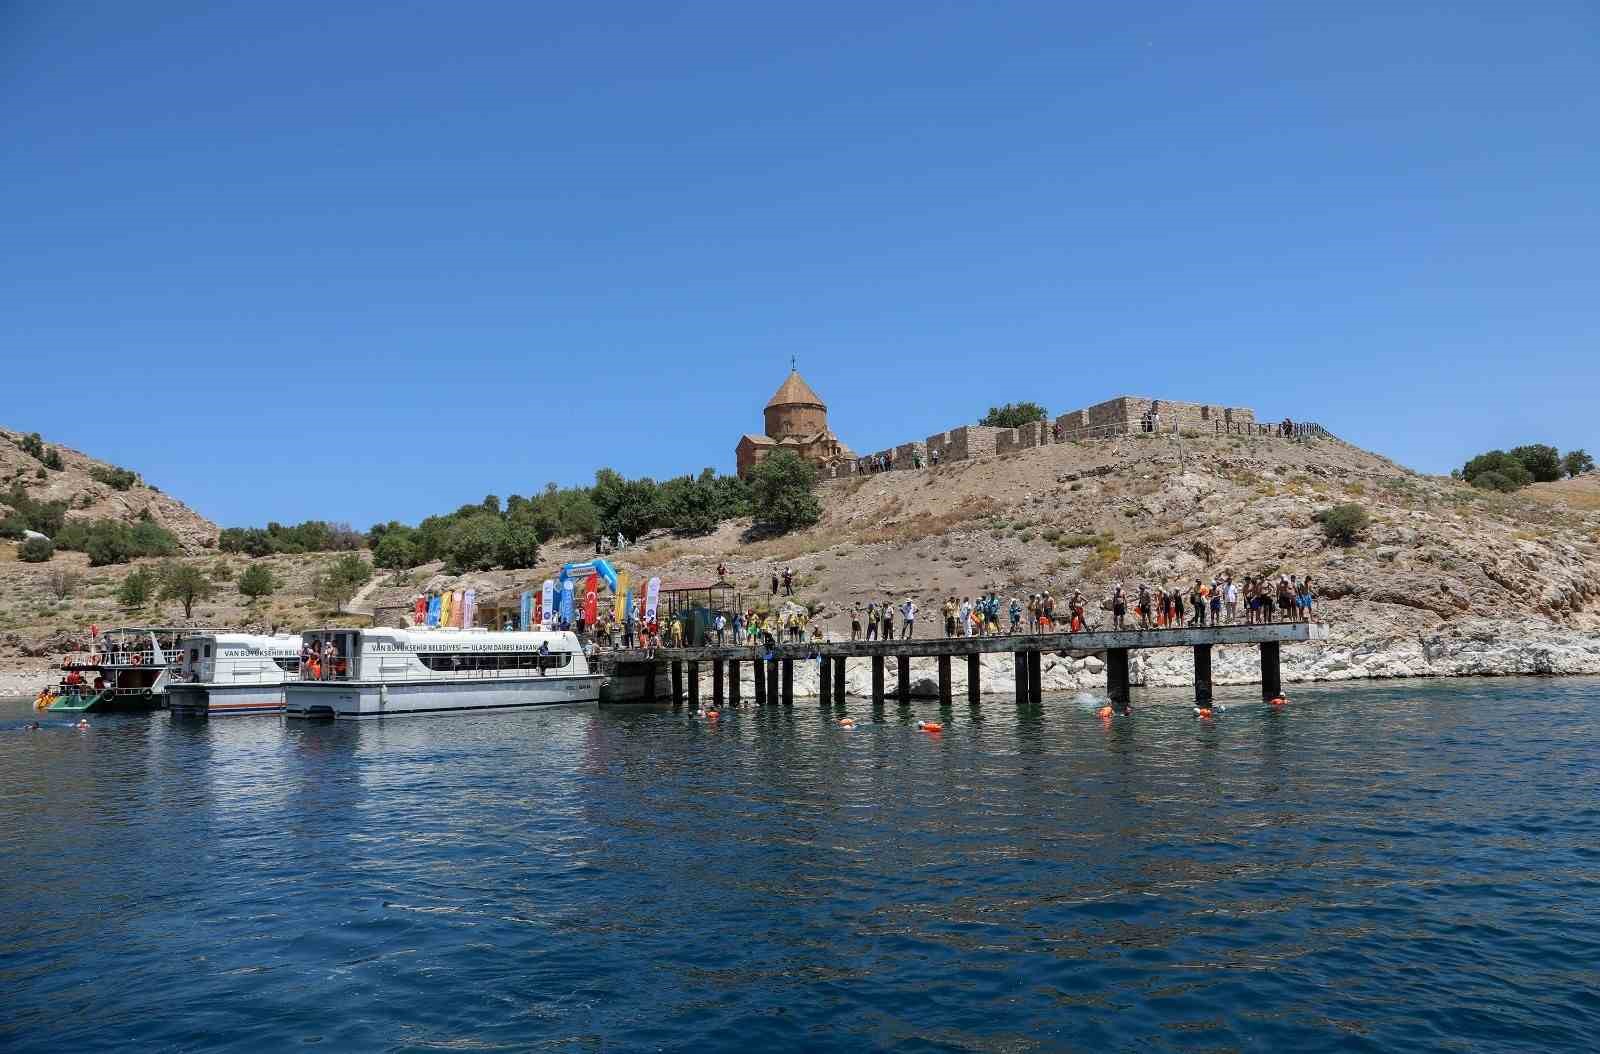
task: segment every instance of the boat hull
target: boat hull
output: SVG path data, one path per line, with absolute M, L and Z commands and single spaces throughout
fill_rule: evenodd
M 220 716 L 282 713 L 286 707 L 284 685 L 227 685 L 196 683 L 181 683 L 168 686 L 166 693 L 169 708 L 176 714 L 191 716 Z
M 289 682 L 285 687 L 285 712 L 290 717 L 314 718 L 365 719 L 400 716 L 426 716 L 564 705 L 597 704 L 604 677 L 595 673 L 587 675 L 386 682 L 376 681 Z

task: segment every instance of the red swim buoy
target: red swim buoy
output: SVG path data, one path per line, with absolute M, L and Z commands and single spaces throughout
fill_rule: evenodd
M 1280 707 L 1286 704 L 1289 701 L 1284 697 L 1280 695 L 1270 700 L 1270 705 Z
M 935 722 L 928 722 L 924 721 L 918 723 L 918 729 L 925 732 L 936 733 L 940 733 L 944 730 L 942 724 Z
M 1101 706 L 1096 712 L 1097 716 L 1101 718 L 1109 718 L 1113 716 L 1114 712 L 1110 706 Z
M 705 717 L 709 720 L 714 720 L 720 717 L 719 711 L 715 710 L 705 711 Z
M 1197 707 L 1195 710 L 1196 716 L 1203 720 L 1210 720 L 1213 716 L 1213 711 L 1210 707 L 1205 708 Z

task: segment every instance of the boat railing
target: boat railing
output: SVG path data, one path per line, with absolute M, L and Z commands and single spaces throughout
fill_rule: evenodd
M 138 650 L 111 649 L 80 651 L 68 653 L 62 666 L 136 668 L 140 667 L 175 668 L 181 663 L 182 653 L 163 649 L 160 653 L 150 649 Z
M 300 681 L 333 683 L 357 680 L 391 683 L 448 680 L 490 680 L 514 677 L 570 675 L 574 669 L 573 652 L 557 652 L 545 655 L 475 656 L 476 665 L 434 669 L 418 668 L 409 661 L 410 656 L 396 656 L 386 661 L 384 656 L 368 656 L 353 670 L 342 660 L 331 666 L 324 664 L 320 670 L 304 666 L 300 673 Z M 486 665 L 484 659 L 496 659 L 496 665 Z

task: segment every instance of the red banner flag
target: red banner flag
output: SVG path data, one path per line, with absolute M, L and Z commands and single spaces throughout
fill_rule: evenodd
M 584 588 L 583 615 L 586 624 L 592 626 L 597 622 L 598 614 L 598 578 L 597 573 L 591 572 L 588 577 Z

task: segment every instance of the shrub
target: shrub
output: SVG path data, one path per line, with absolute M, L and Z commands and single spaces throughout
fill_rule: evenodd
M 57 568 L 51 572 L 48 581 L 49 588 L 53 596 L 59 601 L 64 601 L 75 593 L 82 580 L 82 576 L 64 568 Z
M 1009 402 L 999 407 L 991 406 L 988 412 L 979 422 L 980 426 L 1007 428 L 1015 428 L 1027 423 L 1046 420 L 1047 414 L 1044 407 L 1036 403 L 1025 401 L 1013 404 Z
M 405 570 L 416 566 L 421 562 L 418 556 L 418 548 L 413 538 L 413 529 L 396 524 L 384 530 L 374 549 L 374 564 L 378 567 L 391 570 Z
M 1562 468 L 1570 479 L 1595 469 L 1595 463 L 1594 458 L 1581 448 L 1567 453 L 1562 462 Z
M 27 562 L 41 563 L 50 560 L 53 555 L 55 547 L 49 539 L 35 537 L 25 540 L 18 550 L 18 558 Z
M 277 590 L 280 583 L 265 564 L 253 563 L 240 575 L 237 585 L 239 592 L 253 602 L 261 597 L 270 595 Z
M 133 610 L 144 606 L 149 600 L 155 586 L 154 577 L 146 568 L 137 568 L 125 578 L 117 593 L 119 603 L 126 609 Z
M 1501 450 L 1493 450 L 1470 459 L 1460 471 L 1460 476 L 1472 485 L 1485 489 L 1509 492 L 1533 482 L 1533 474 L 1519 457 Z
M 16 445 L 24 452 L 37 459 L 43 459 L 45 450 L 40 434 L 35 432 L 27 435 L 16 441 Z
M 1325 536 L 1329 542 L 1343 546 L 1351 546 L 1362 534 L 1370 523 L 1369 515 L 1362 506 L 1352 503 L 1344 503 L 1318 513 L 1314 519 L 1321 524 Z
M 341 557 L 330 567 L 317 575 L 313 581 L 313 595 L 318 599 L 335 605 L 337 611 L 342 611 L 342 607 L 371 576 L 372 568 L 356 554 L 351 553 Z
M 134 472 L 120 467 L 94 465 L 89 470 L 89 474 L 92 479 L 119 491 L 126 491 L 132 488 L 138 481 L 138 476 Z

